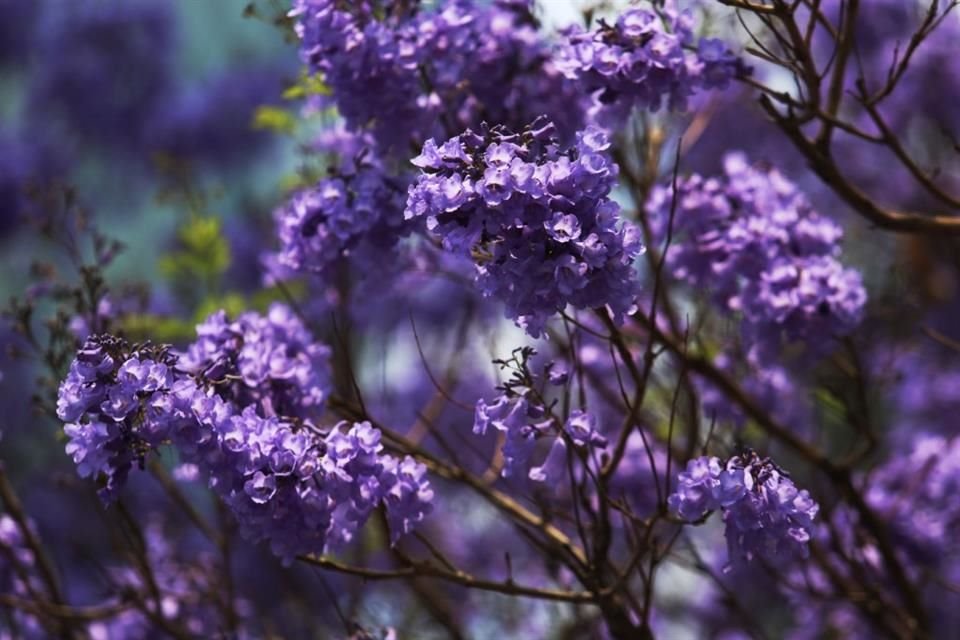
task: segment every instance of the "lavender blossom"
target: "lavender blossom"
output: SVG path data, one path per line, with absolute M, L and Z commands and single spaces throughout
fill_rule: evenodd
M 543 395 L 533 389 L 543 385 L 543 377 L 549 381 L 555 368 L 555 362 L 546 363 L 543 376 L 531 374 L 527 360 L 536 353 L 532 349 L 516 350 L 510 360 L 495 362 L 514 371 L 512 377 L 497 389 L 501 392 L 493 401 L 477 400 L 473 431 L 477 435 L 485 435 L 491 428 L 505 435 L 501 449 L 503 458 L 502 477 L 507 478 L 519 473 L 536 482 L 552 484 L 567 473 L 567 447 L 580 451 L 600 450 L 607 445 L 607 440 L 599 429 L 596 416 L 583 410 L 572 410 L 564 423 L 553 414 L 544 403 Z M 551 442 L 550 451 L 540 465 L 530 466 L 539 443 Z
M 332 92 L 329 98 L 353 130 L 370 129 L 382 149 L 403 152 L 412 144 L 419 147 L 429 137 L 445 136 L 486 121 L 520 126 L 544 113 L 554 119 L 564 134 L 570 134 L 583 122 L 575 85 L 568 83 L 554 66 L 547 46 L 536 33 L 536 23 L 527 3 L 497 1 L 489 5 L 467 0 L 445 0 L 429 11 L 416 3 L 400 3 L 383 6 L 366 0 L 348 5 L 330 0 L 296 0 L 293 11 L 303 59 L 322 76 Z
M 255 402 L 264 416 L 274 415 L 303 417 L 321 412 L 330 388 L 329 347 L 315 341 L 301 321 L 287 305 L 273 304 L 265 316 L 253 312 L 243 313 L 232 323 L 223 311 L 215 313 L 197 327 L 198 339 L 189 346 L 179 359 L 179 367 L 187 372 L 217 382 L 216 391 L 221 397 L 242 407 Z
M 804 343 L 814 354 L 828 347 L 831 339 L 849 334 L 859 324 L 867 297 L 858 272 L 842 265 L 837 258 L 843 230 L 831 220 L 816 213 L 802 193 L 777 170 L 749 164 L 743 154 L 731 153 L 725 157 L 725 175 L 711 179 L 694 175 L 679 182 L 674 223 L 674 244 L 670 247 L 667 260 L 675 276 L 693 286 L 709 288 L 718 307 L 743 315 L 743 334 L 754 362 L 770 363 L 787 343 Z M 672 188 L 662 187 L 655 190 L 647 205 L 665 233 L 673 200 Z
M 176 380 L 174 373 L 174 359 L 165 348 L 148 346 L 135 347 L 118 338 L 102 335 L 88 338 L 72 363 L 68 374 L 58 390 L 57 416 L 66 423 L 64 430 L 68 438 L 66 450 L 75 462 L 82 477 L 102 478 L 104 483 L 99 495 L 106 501 L 113 499 L 134 464 L 143 466 L 146 455 L 173 435 L 174 431 L 190 420 L 184 401 L 191 394 L 192 386 Z
M 223 450 L 221 458 L 213 469 L 213 484 L 235 515 L 246 537 L 252 540 L 268 540 L 272 551 L 287 563 L 299 555 L 311 553 L 321 554 L 351 541 L 375 509 L 382 504 L 386 507 L 393 543 L 406 533 L 430 511 L 432 495 L 424 466 L 409 458 L 399 461 L 382 453 L 379 431 L 368 423 L 338 424 L 324 436 L 308 426 L 297 427 L 274 418 L 261 418 L 250 406 L 242 414 L 232 416 L 220 424 L 219 436 Z
M 201 336 L 180 359 L 163 347 L 132 347 L 120 339 L 104 336 L 91 337 L 78 354 L 60 388 L 58 411 L 70 440 L 67 446 L 81 476 L 105 476 L 104 500 L 113 499 L 135 463 L 142 466 L 145 456 L 167 442 L 175 447 L 183 463 L 195 466 L 234 514 L 244 535 L 253 541 L 268 540 L 273 552 L 287 562 L 300 554 L 319 553 L 350 541 L 376 508 L 385 506 L 393 543 L 430 513 L 432 494 L 424 465 L 409 457 L 399 461 L 383 453 L 380 432 L 368 423 L 340 424 L 326 431 L 299 417 L 320 408 L 327 395 L 327 349 L 314 341 L 286 307 L 274 306 L 266 317 L 250 313 L 229 324 L 222 311 L 197 328 Z
M 612 127 L 623 123 L 635 106 L 656 113 L 666 100 L 668 110 L 685 110 L 690 97 L 700 90 L 725 88 L 734 77 L 747 74 L 749 70 L 737 56 L 720 40 L 704 38 L 695 43 L 692 12 L 678 11 L 669 3 L 658 11 L 636 8 L 627 9 L 612 26 L 601 20 L 596 28 L 587 33 L 577 26 L 569 30 L 566 43 L 559 53 L 558 66 L 568 78 L 578 81 L 593 100 L 591 115 L 600 123 Z
M 463 255 L 472 255 L 476 265 L 476 280 L 483 294 L 504 301 L 507 315 L 534 337 L 543 333 L 548 318 L 571 305 L 582 310 L 606 306 L 618 321 L 633 311 L 638 285 L 632 262 L 642 250 L 638 229 L 619 218 L 619 206 L 608 197 L 618 169 L 604 154 L 610 144 L 603 132 L 593 127 L 577 135 L 577 145 L 563 150 L 557 145 L 550 122 L 538 121 L 517 135 L 500 126 L 477 133 L 468 131 L 439 145 L 430 139 L 413 162 L 422 173 L 409 192 L 406 213 L 407 218 L 427 217 L 427 228 L 440 239 L 445 249 Z
M 388 175 L 380 162 L 371 156 L 367 148 L 342 160 L 340 166 L 312 187 L 296 193 L 275 215 L 281 250 L 270 260 L 285 270 L 314 273 L 327 282 L 336 281 L 336 267 L 346 259 L 362 274 L 376 271 L 401 238 L 410 232 L 412 225 L 402 216 L 408 180 Z
M 723 466 L 717 458 L 704 457 L 691 460 L 685 471 L 679 474 L 675 492 L 667 499 L 672 512 L 684 520 L 694 521 L 704 517 L 711 511 L 722 508 L 731 565 L 751 562 L 756 556 L 774 564 L 795 557 L 806 557 L 814 519 L 820 507 L 805 490 L 798 490 L 786 473 L 770 460 L 751 453 L 731 457 Z

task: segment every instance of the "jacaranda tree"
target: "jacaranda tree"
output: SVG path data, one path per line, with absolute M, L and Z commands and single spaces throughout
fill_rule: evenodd
M 95 59 L 65 54 L 38 83 L 32 116 L 59 122 L 91 112 L 83 134 L 163 151 L 173 184 L 164 194 L 188 212 L 159 267 L 159 293 L 131 285 L 112 265 L 122 246 L 82 206 L 87 194 L 51 185 L 8 191 L 38 234 L 53 242 L 66 269 L 34 269 L 35 284 L 9 304 L 4 340 L 41 378 L 21 385 L 37 400 L 31 463 L 57 481 L 32 488 L 14 437 L 0 455 L 0 638 L 950 638 L 960 624 L 960 245 L 960 12 L 938 0 L 658 0 L 584 5 L 578 24 L 562 25 L 553 0 L 280 0 L 247 6 L 248 14 L 269 18 L 297 44 L 303 71 L 282 90 L 284 103 L 256 111 L 257 133 L 218 134 L 218 115 L 268 92 L 262 69 L 225 75 L 207 101 L 166 99 L 162 57 L 177 41 L 137 16 L 158 6 L 102 11 L 70 32 L 76 40 L 92 35 L 111 59 L 142 60 L 141 73 L 111 76 Z M 216 148 L 241 163 L 265 129 L 297 141 L 300 170 L 282 178 L 286 196 L 260 228 L 240 228 L 211 214 L 176 158 L 205 162 Z M 22 150 L 0 164 L 19 187 L 40 170 Z M 97 90 L 129 98 L 110 114 L 98 107 Z

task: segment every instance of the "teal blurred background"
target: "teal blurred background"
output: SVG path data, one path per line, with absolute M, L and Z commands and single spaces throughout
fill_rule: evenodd
M 70 184 L 103 231 L 127 245 L 108 273 L 109 277 L 157 282 L 159 257 L 168 250 L 190 207 L 184 194 L 201 195 L 204 214 L 220 216 L 243 229 L 269 228 L 270 210 L 281 198 L 282 178 L 291 174 L 297 166 L 297 145 L 292 137 L 276 134 L 277 125 L 252 129 L 258 108 L 269 104 L 295 113 L 295 105 L 280 98 L 284 89 L 297 81 L 300 67 L 295 43 L 282 19 L 286 2 L 227 0 L 212 2 L 192 0 L 0 0 L 5 25 L 0 28 L 0 237 L 4 268 L 0 294 L 4 300 L 27 285 L 31 262 L 52 252 L 29 228 L 30 205 L 15 188 L 24 184 Z

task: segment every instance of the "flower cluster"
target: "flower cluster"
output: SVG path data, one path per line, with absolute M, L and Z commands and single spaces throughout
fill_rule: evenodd
M 703 457 L 691 460 L 686 470 L 678 475 L 676 491 L 668 498 L 668 504 L 675 515 L 687 521 L 697 521 L 712 511 L 722 509 L 730 560 L 731 564 L 748 563 L 757 556 L 771 563 L 790 557 L 806 557 L 813 521 L 820 507 L 805 490 L 799 490 L 785 472 L 767 458 L 762 458 L 753 452 L 731 457 L 724 465 L 716 457 Z
M 597 28 L 587 33 L 577 26 L 569 32 L 567 42 L 561 50 L 558 65 L 566 76 L 579 82 L 593 99 L 592 115 L 603 124 L 616 125 L 625 120 L 635 106 L 652 111 L 659 111 L 665 99 L 669 109 L 685 110 L 690 97 L 701 89 L 725 88 L 733 77 L 748 73 L 748 69 L 721 40 L 705 38 L 694 45 L 693 16 L 689 11 L 678 12 L 669 5 L 658 12 L 637 8 L 626 10 L 612 26 L 601 20 Z
M 407 185 L 402 179 L 389 176 L 380 164 L 363 150 L 357 156 L 344 159 L 336 170 L 312 187 L 298 192 L 275 214 L 280 250 L 273 259 L 281 267 L 296 272 L 312 272 L 331 282 L 334 278 L 333 268 L 344 258 L 350 257 L 358 270 L 365 273 L 380 264 L 410 227 L 402 215 Z
M 381 433 L 368 423 L 338 424 L 325 435 L 307 425 L 298 427 L 273 417 L 261 418 L 250 405 L 241 413 L 218 422 L 222 452 L 213 470 L 212 484 L 236 516 L 246 537 L 255 540 L 269 540 L 272 551 L 287 562 L 304 553 L 320 553 L 351 540 L 376 507 L 386 506 L 393 543 L 430 512 L 432 495 L 423 465 L 410 458 L 401 461 L 382 453 Z
M 554 118 L 565 134 L 573 131 L 583 122 L 576 89 L 554 66 L 548 46 L 538 35 L 529 3 L 503 0 L 490 4 L 464 0 L 443 0 L 431 11 L 416 3 L 384 3 L 368 0 L 349 4 L 332 0 L 296 0 L 293 10 L 303 58 L 330 88 L 332 101 L 352 129 L 370 128 L 381 148 L 405 152 L 411 143 L 418 146 L 427 138 L 477 126 L 483 121 L 520 125 L 544 113 Z
M 475 257 L 477 281 L 484 295 L 503 300 L 508 315 L 535 337 L 541 334 L 549 317 L 571 305 L 582 310 L 607 306 L 617 319 L 633 311 L 638 284 L 632 263 L 642 249 L 637 228 L 619 218 L 619 206 L 608 197 L 618 171 L 604 153 L 610 144 L 604 132 L 592 127 L 578 134 L 576 144 L 566 149 L 557 145 L 552 124 L 540 120 L 517 134 L 499 126 L 476 133 L 470 130 L 439 145 L 431 138 L 413 162 L 422 172 L 410 190 L 405 214 L 409 218 L 427 216 L 427 225 L 449 251 Z
M 218 395 L 240 407 L 256 403 L 262 415 L 306 417 L 320 412 L 329 393 L 330 382 L 329 347 L 315 341 L 306 328 L 290 307 L 282 304 L 273 304 L 265 315 L 247 311 L 231 322 L 223 311 L 215 312 L 197 327 L 197 338 L 179 358 L 178 368 L 213 383 Z
M 816 213 L 802 193 L 776 169 L 750 165 L 742 154 L 732 153 L 725 156 L 725 176 L 705 179 L 697 174 L 679 181 L 674 213 L 671 217 L 674 195 L 671 187 L 658 187 L 647 204 L 663 235 L 672 218 L 676 242 L 669 248 L 667 260 L 675 276 L 696 287 L 709 287 L 717 304 L 725 309 L 742 313 L 744 335 L 753 350 L 750 356 L 768 363 L 786 342 L 803 342 L 811 349 L 829 342 L 829 338 L 849 334 L 860 321 L 867 296 L 858 272 L 842 265 L 837 258 L 842 231 L 835 222 Z
M 165 348 L 148 345 L 132 346 L 122 340 L 106 335 L 89 337 L 78 353 L 59 389 L 57 407 L 58 417 L 67 423 L 64 430 L 68 438 L 66 451 L 73 459 L 81 476 L 104 477 L 101 498 L 109 500 L 124 483 L 133 464 L 142 465 L 146 454 L 168 439 L 172 431 L 190 419 L 182 400 L 194 389 L 189 381 L 177 380 L 174 374 L 174 358 Z
M 184 463 L 195 466 L 234 514 L 247 538 L 269 541 L 273 552 L 287 561 L 303 553 L 323 553 L 329 546 L 350 541 L 375 508 L 385 507 L 393 543 L 430 512 L 432 493 L 423 465 L 408 457 L 400 460 L 383 453 L 379 431 L 367 423 L 320 429 L 304 417 L 321 408 L 328 389 L 328 348 L 315 342 L 288 308 L 276 304 L 265 317 L 251 312 L 230 323 L 220 311 L 198 327 L 199 338 L 180 359 L 166 348 L 134 346 L 111 336 L 95 336 L 84 343 L 59 391 L 58 414 L 66 421 L 67 449 L 82 476 L 105 477 L 104 500 L 114 498 L 135 462 L 142 464 L 146 455 L 163 444 L 172 443 Z

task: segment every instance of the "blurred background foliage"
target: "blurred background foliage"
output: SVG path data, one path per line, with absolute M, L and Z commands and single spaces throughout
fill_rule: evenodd
M 209 296 L 221 296 L 220 283 L 235 261 L 256 258 L 231 253 L 228 238 L 270 226 L 268 211 L 280 199 L 284 176 L 296 172 L 298 146 L 291 136 L 294 119 L 287 101 L 301 93 L 299 62 L 281 2 L 234 0 L 211 2 L 152 0 L 110 0 L 31 2 L 0 0 L 5 16 L 0 48 L 0 227 L 0 249 L 4 257 L 3 300 L 23 289 L 30 276 L 30 265 L 38 259 L 58 259 L 30 230 L 28 210 L 37 204 L 15 184 L 26 180 L 43 192 L 68 183 L 108 236 L 121 239 L 125 247 L 106 275 L 149 282 L 157 300 L 172 299 L 193 305 Z

